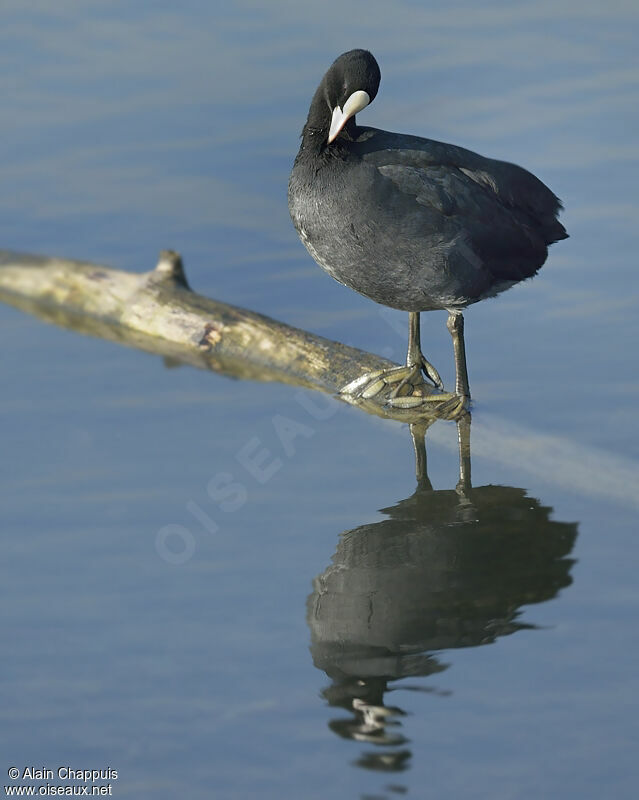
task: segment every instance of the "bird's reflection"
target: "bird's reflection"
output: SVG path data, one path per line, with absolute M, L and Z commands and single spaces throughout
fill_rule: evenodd
M 427 476 L 423 431 L 413 429 L 419 484 L 414 494 L 382 512 L 386 519 L 341 533 L 331 565 L 314 580 L 314 590 L 308 599 L 307 613 L 313 661 L 333 681 L 322 693 L 330 705 L 348 710 L 349 715 L 335 718 L 328 724 L 339 736 L 381 746 L 362 754 L 357 763 L 364 768 L 398 772 L 407 768 L 411 754 L 401 728 L 402 709 L 384 703 L 391 682 L 446 670 L 441 651 L 489 644 L 501 637 L 532 626 L 521 620 L 522 606 L 549 600 L 570 583 L 571 553 L 577 533 L 576 524 L 551 520 L 552 509 L 515 487 L 490 485 L 470 487 L 469 416 L 458 422 L 460 449 L 460 481 L 455 489 L 433 491 Z

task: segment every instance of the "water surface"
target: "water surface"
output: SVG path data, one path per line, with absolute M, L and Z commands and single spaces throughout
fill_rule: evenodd
M 195 290 L 399 360 L 405 347 L 405 319 L 335 284 L 309 260 L 287 217 L 286 183 L 311 95 L 332 58 L 349 47 L 368 46 L 381 62 L 382 86 L 365 123 L 453 142 L 529 167 L 562 197 L 570 240 L 557 244 L 536 279 L 469 310 L 465 324 L 473 393 L 472 486 L 456 492 L 459 468 L 455 425 L 438 422 L 427 433 L 430 488 L 416 489 L 409 431 L 287 386 L 232 381 L 43 324 L 7 306 L 0 306 L 2 604 L 1 767 L 115 768 L 114 798 L 282 797 L 634 798 L 637 784 L 637 524 L 639 469 L 637 342 L 637 9 L 632 3 L 411 3 L 234 4 L 221 11 L 206 3 L 55 3 L 3 3 L 0 50 L 3 126 L 0 248 L 90 260 L 135 271 L 149 269 L 164 246 L 180 250 Z M 431 313 L 422 322 L 425 351 L 450 385 L 454 363 L 443 314 Z M 299 435 L 286 445 L 278 434 L 277 415 L 297 421 Z M 262 470 L 250 469 L 251 455 L 264 449 Z

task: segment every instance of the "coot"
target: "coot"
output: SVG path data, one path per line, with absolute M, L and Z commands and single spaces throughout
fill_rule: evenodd
M 517 165 L 485 157 L 452 144 L 357 125 L 355 116 L 376 97 L 381 77 L 378 65 L 371 52 L 356 48 L 339 56 L 324 76 L 312 100 L 299 151 L 290 177 L 288 195 L 290 215 L 302 241 L 317 263 L 336 280 L 383 305 L 409 312 L 409 343 L 406 365 L 355 383 L 369 397 L 395 383 L 396 405 L 407 404 L 399 395 L 400 386 L 422 382 L 422 370 L 441 389 L 441 377 L 420 351 L 420 312 L 445 308 L 454 346 L 457 395 L 469 398 L 463 331 L 463 308 L 498 293 L 535 274 L 546 260 L 548 245 L 568 236 L 557 216 L 562 207 L 558 198 L 538 178 Z

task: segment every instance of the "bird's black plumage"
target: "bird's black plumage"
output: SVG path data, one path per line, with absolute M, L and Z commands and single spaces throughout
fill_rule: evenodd
M 470 304 L 494 295 L 537 272 L 546 259 L 548 245 L 568 236 L 556 217 L 562 206 L 558 198 L 538 178 L 517 165 L 484 157 L 464 148 L 428 139 L 357 126 L 354 115 L 345 121 L 338 134 L 328 142 L 333 115 L 345 107 L 352 94 L 375 99 L 380 81 L 379 66 L 370 52 L 355 49 L 340 56 L 324 76 L 314 96 L 302 135 L 302 142 L 289 181 L 289 207 L 293 223 L 312 257 L 335 279 L 379 303 L 411 312 L 441 309 L 457 314 Z

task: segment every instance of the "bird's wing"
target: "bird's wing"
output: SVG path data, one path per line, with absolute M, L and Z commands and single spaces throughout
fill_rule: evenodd
M 533 275 L 546 259 L 547 245 L 536 221 L 526 212 L 502 200 L 495 188 L 477 177 L 471 170 L 450 164 L 436 163 L 431 154 L 403 149 L 399 152 L 378 152 L 364 159 L 381 176 L 391 182 L 402 195 L 424 210 L 422 231 L 425 236 L 440 231 L 442 222 L 433 219 L 432 212 L 443 216 L 447 221 L 446 230 L 457 231 L 448 255 L 449 260 L 462 254 L 467 262 L 469 252 L 491 274 L 492 280 L 517 281 Z
M 418 202 L 429 203 L 444 213 L 476 213 L 493 215 L 502 209 L 510 214 L 512 220 L 527 226 L 536 233 L 545 245 L 566 237 L 565 228 L 555 219 L 562 207 L 558 198 L 537 178 L 525 169 L 510 163 L 487 158 L 464 148 L 418 137 L 406 136 L 368 129 L 360 146 L 360 155 L 364 161 L 374 166 L 393 181 L 400 190 L 411 192 L 417 189 L 414 195 Z
M 421 205 L 431 207 L 447 217 L 459 213 L 479 220 L 482 216 L 490 217 L 490 209 L 494 203 L 484 190 L 478 189 L 476 184 L 458 169 L 434 164 L 423 167 L 401 164 L 383 164 L 377 166 L 378 172 L 392 181 L 395 187 Z

